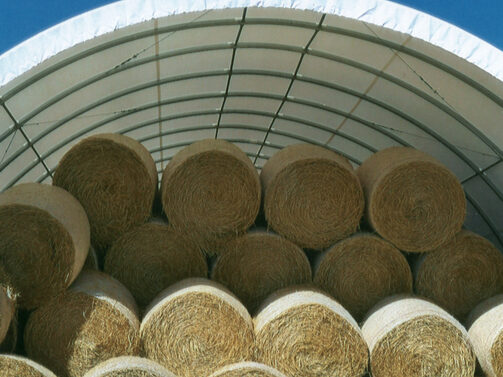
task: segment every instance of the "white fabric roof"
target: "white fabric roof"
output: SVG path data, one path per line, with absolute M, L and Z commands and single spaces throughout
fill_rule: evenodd
M 174 153 L 194 141 L 211 137 L 223 138 L 235 143 L 245 151 L 259 169 L 274 152 L 287 145 L 304 141 L 328 147 L 348 157 L 356 166 L 377 150 L 394 145 L 409 145 L 432 154 L 452 170 L 462 182 L 468 199 L 467 227 L 489 238 L 501 248 L 503 243 L 503 131 L 503 52 L 458 28 L 420 12 L 388 1 L 368 0 L 221 0 L 193 1 L 125 0 L 88 12 L 47 30 L 0 56 L 0 190 L 25 181 L 50 182 L 53 169 L 64 153 L 83 137 L 102 132 L 117 132 L 136 138 L 151 151 L 160 172 Z

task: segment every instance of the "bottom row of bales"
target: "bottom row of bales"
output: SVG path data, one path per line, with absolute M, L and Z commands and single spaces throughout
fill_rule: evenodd
M 337 376 L 364 376 L 370 366 L 373 377 L 434 376 L 474 376 L 476 362 L 474 352 L 467 332 L 459 322 L 441 308 L 425 300 L 408 296 L 397 296 L 386 299 L 373 308 L 360 328 L 348 311 L 336 301 L 318 290 L 307 286 L 281 290 L 267 297 L 253 318 L 242 303 L 221 284 L 202 278 L 186 279 L 169 287 L 149 304 L 141 322 L 132 296 L 122 284 L 104 273 L 85 270 L 69 290 L 46 303 L 31 314 L 26 325 L 24 339 L 27 356 L 62 377 L 135 376 L 222 377 L 257 376 L 272 377 Z M 0 356 L 2 370 L 15 371 L 21 359 Z M 6 376 L 54 376 L 43 371 L 20 373 Z M 120 368 L 146 368 L 141 374 L 122 373 Z M 140 359 L 113 359 L 122 356 L 142 356 L 150 360 Z M 32 368 L 32 363 L 22 368 Z

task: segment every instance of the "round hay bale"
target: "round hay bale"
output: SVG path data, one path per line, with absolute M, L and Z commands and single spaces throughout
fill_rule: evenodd
M 287 377 L 275 369 L 269 366 L 260 363 L 254 362 L 243 362 L 239 363 L 232 364 L 220 369 L 211 375 L 210 377 Z
M 391 242 L 401 250 L 412 252 L 420 252 L 434 249 L 453 238 L 456 233 L 460 231 L 466 215 L 466 201 L 463 189 L 457 177 L 437 160 L 425 153 L 408 147 L 392 147 L 377 152 L 369 158 L 358 168 L 357 173 L 364 189 L 366 200 L 366 217 L 372 227 L 385 239 Z
M 64 188 L 78 199 L 86 211 L 91 225 L 91 237 L 93 245 L 99 250 L 106 250 L 116 238 L 128 230 L 147 221 L 151 213 L 157 185 L 157 174 L 154 161 L 147 150 L 140 143 L 124 135 L 112 134 L 101 134 L 86 138 L 70 149 L 63 157 L 59 163 L 54 174 L 53 185 Z
M 2 354 L 0 357 L 0 369 L 2 377 L 56 377 L 56 375 L 49 370 L 43 366 L 31 360 L 21 356 L 13 355 Z
M 428 298 L 445 309 L 463 322 L 473 308 L 482 301 L 490 297 L 503 292 L 503 255 L 493 244 L 484 238 L 467 230 L 463 230 L 456 235 L 454 239 L 435 250 L 425 255 L 420 259 L 416 268 L 416 277 L 415 286 L 417 294 Z
M 208 271 L 206 259 L 202 252 L 185 237 L 168 226 L 154 223 L 148 223 L 133 229 L 123 235 L 113 243 L 105 258 L 104 271 L 120 281 L 130 290 L 140 307 L 145 308 L 162 290 L 179 281 L 191 277 L 207 277 Z
M 176 377 L 175 375 L 165 368 L 158 364 L 150 360 L 144 358 L 138 357 L 123 356 L 121 357 L 113 358 L 99 364 L 87 372 L 83 377 Z
M 469 328 L 468 333 L 476 355 L 482 369 L 488 377 L 498 377 L 503 376 L 503 295 L 498 295 L 484 301 L 475 308 L 471 313 L 467 322 Z
M 6 337 L 11 326 L 11 324 L 15 317 L 15 301 L 12 295 L 12 291 L 7 287 L 0 285 L 0 345 Z
M 344 308 L 334 300 L 325 295 L 308 289 L 291 292 L 287 291 L 270 296 L 254 320 L 257 352 L 257 360 L 273 367 L 290 377 L 319 376 L 362 376 L 366 370 L 368 363 L 368 351 L 360 330 L 356 322 Z
M 373 377 L 455 377 L 473 377 L 475 370 L 475 357 L 465 329 L 459 322 L 441 308 L 427 301 L 412 297 L 396 296 L 385 300 L 376 306 L 363 325 L 362 329 L 363 335 L 368 344 L 370 352 L 370 370 Z
M 117 356 L 137 355 L 140 351 L 139 322 L 133 297 L 122 284 L 105 274 L 97 271 L 84 270 L 69 290 L 51 300 L 33 312 L 29 317 L 24 336 L 25 349 L 29 357 L 49 367 L 61 377 L 80 377 L 98 363 Z
M 323 249 L 348 236 L 357 230 L 364 208 L 364 198 L 362 189 L 350 163 L 343 157 L 330 150 L 310 144 L 300 144 L 286 147 L 273 155 L 265 164 L 260 176 L 264 192 L 264 206 L 265 216 L 269 226 L 278 233 L 304 248 Z
M 250 360 L 253 355 L 254 347 L 253 326 L 251 317 L 243 305 L 221 285 L 202 278 L 190 278 L 175 284 L 161 293 L 150 306 L 141 324 L 141 334 L 144 350 L 147 357 L 165 366 L 181 377 L 194 377 L 207 376 L 223 366 L 240 361 Z
M 330 294 L 350 312 L 359 323 L 370 309 L 385 297 L 400 293 L 407 293 L 412 294 L 412 274 L 408 262 L 398 249 L 388 242 L 376 236 L 369 234 L 359 234 L 339 242 L 318 258 L 313 282 L 319 287 Z
M 259 211 L 261 198 L 260 180 L 257 171 L 250 160 L 243 151 L 229 142 L 211 139 L 197 142 L 183 149 L 174 156 L 163 172 L 161 190 L 163 208 L 171 225 L 178 230 L 184 233 L 188 233 L 198 246 L 210 254 L 214 254 L 221 240 L 227 240 L 245 232 L 253 223 Z
M 262 231 L 255 231 L 247 234 L 231 241 L 224 245 L 212 271 L 212 279 L 228 287 L 241 301 L 252 314 L 268 296 L 279 289 L 294 285 L 311 283 L 311 267 L 305 254 L 298 246 L 280 236 Z
M 24 309 L 34 309 L 64 290 L 74 281 L 81 270 L 87 256 L 90 244 L 89 223 L 85 211 L 77 200 L 65 190 L 48 185 L 35 183 L 26 183 L 11 188 L 0 194 L 0 262 L 11 279 L 13 291 L 18 295 L 18 306 Z

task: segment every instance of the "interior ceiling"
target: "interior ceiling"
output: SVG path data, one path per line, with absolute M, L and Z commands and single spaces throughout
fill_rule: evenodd
M 491 66 L 480 68 L 467 60 L 453 54 L 458 43 L 482 47 L 477 51 L 503 62 L 501 52 L 451 26 L 444 39 L 433 33 L 431 44 L 415 36 L 418 22 L 430 28 L 440 22 L 418 12 L 384 1 L 356 1 L 359 7 L 365 2 L 375 18 L 367 22 L 368 11 L 357 18 L 348 17 L 339 9 L 330 13 L 313 6 L 316 11 L 292 9 L 295 5 L 278 8 L 248 6 L 247 1 L 227 0 L 242 6 L 219 10 L 205 3 L 204 10 L 153 18 L 142 22 L 113 26 L 113 31 L 101 30 L 99 21 L 130 11 L 123 4 L 146 5 L 153 1 L 131 0 L 106 7 L 65 23 L 0 57 L 0 161 L 0 190 L 27 181 L 50 183 L 52 174 L 60 158 L 78 141 L 93 134 L 107 132 L 121 133 L 139 140 L 153 155 L 160 175 L 172 156 L 186 145 L 203 138 L 222 138 L 234 143 L 244 150 L 259 170 L 272 154 L 291 143 L 307 142 L 329 148 L 347 157 L 355 167 L 377 150 L 396 145 L 411 146 L 431 154 L 452 170 L 463 184 L 468 202 L 466 227 L 488 238 L 501 249 L 503 244 L 503 131 L 503 83 Z M 415 13 L 410 34 L 402 33 L 404 26 L 383 18 L 380 26 L 375 20 L 376 5 Z M 73 41 L 71 34 L 81 35 L 78 27 L 95 30 L 94 37 L 80 43 Z M 24 71 L 14 62 L 30 55 L 30 50 L 39 57 Z M 72 46 L 55 53 L 46 53 L 59 39 Z M 331 1 L 342 8 L 347 1 Z

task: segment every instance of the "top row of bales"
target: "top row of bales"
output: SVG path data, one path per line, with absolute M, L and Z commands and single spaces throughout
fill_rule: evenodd
M 164 212 L 173 227 L 191 237 L 202 249 L 213 255 L 222 242 L 245 232 L 255 221 L 261 206 L 262 194 L 265 217 L 270 228 L 303 248 L 321 250 L 350 235 L 358 229 L 365 207 L 367 221 L 377 233 L 403 251 L 420 252 L 432 250 L 452 239 L 460 230 L 465 218 L 466 204 L 463 190 L 455 175 L 431 156 L 411 148 L 393 147 L 378 152 L 365 161 L 355 172 L 347 159 L 328 149 L 307 144 L 289 146 L 274 154 L 264 166 L 260 175 L 244 152 L 234 145 L 222 140 L 204 140 L 185 147 L 173 157 L 163 172 L 160 195 Z M 64 188 L 76 197 L 84 207 L 90 220 L 92 244 L 98 249 L 105 250 L 124 232 L 145 222 L 150 215 L 157 187 L 157 175 L 154 161 L 146 149 L 134 140 L 122 135 L 102 134 L 85 139 L 71 149 L 61 160 L 54 175 L 54 185 Z

